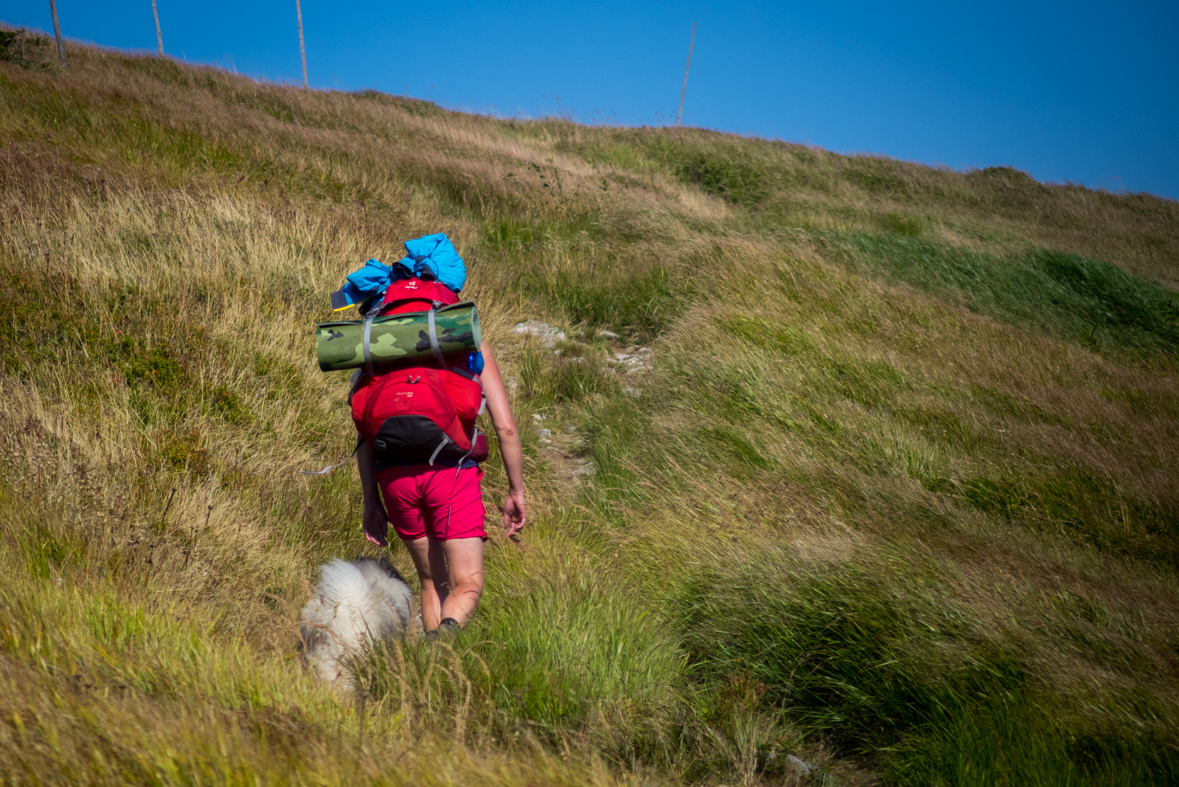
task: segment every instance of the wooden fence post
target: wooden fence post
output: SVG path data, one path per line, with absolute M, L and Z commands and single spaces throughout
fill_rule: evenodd
M 158 50 L 160 57 L 164 57 L 164 50 L 162 42 L 162 36 L 156 0 L 152 0 L 152 4 L 153 14 L 157 36 Z
M 59 56 L 63 67 L 66 66 L 66 55 L 57 12 L 55 0 L 50 0 L 50 4 L 53 24 Z
M 301 5 L 300 0 L 296 0 L 296 5 L 298 22 L 299 40 L 305 90 L 309 87 L 308 83 L 303 28 L 301 12 Z
M 686 66 L 678 113 L 676 127 L 681 127 L 683 105 L 691 59 L 696 29 L 696 23 L 694 21 L 691 36 L 689 52 Z

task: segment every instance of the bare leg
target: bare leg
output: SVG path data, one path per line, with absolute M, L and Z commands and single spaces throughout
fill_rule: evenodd
M 482 594 L 484 577 L 483 572 L 484 547 L 482 538 L 453 539 L 441 542 L 441 547 L 445 554 L 450 582 L 449 593 L 441 599 L 441 618 L 452 618 L 464 626 L 475 612 Z
M 443 609 L 450 594 L 449 577 L 443 548 L 441 543 L 429 537 L 423 537 L 418 539 L 403 541 L 411 556 L 418 574 L 421 586 L 421 596 L 420 601 L 424 630 L 429 631 L 436 629 L 443 616 Z

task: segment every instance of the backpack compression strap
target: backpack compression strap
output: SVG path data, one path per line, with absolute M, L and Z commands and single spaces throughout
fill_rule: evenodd
M 435 316 L 435 308 L 431 308 L 427 313 L 428 335 L 433 353 L 439 365 L 440 369 L 445 369 L 445 360 L 441 351 L 437 335 Z
M 445 446 L 452 442 L 451 438 L 445 435 L 444 435 L 441 442 L 438 445 L 430 457 L 427 464 L 432 467 L 438 455 Z M 461 459 L 460 461 L 460 467 L 461 465 Z
M 382 309 L 381 304 L 375 304 L 368 312 L 365 316 L 362 334 L 362 349 L 365 371 L 371 376 L 375 376 L 375 373 L 372 361 L 370 345 L 371 330 L 373 322 L 380 313 Z
M 362 346 L 364 365 L 367 374 L 371 376 L 375 376 L 374 368 L 372 362 L 370 346 L 370 340 L 372 324 L 377 313 L 371 312 L 365 317 L 362 334 Z

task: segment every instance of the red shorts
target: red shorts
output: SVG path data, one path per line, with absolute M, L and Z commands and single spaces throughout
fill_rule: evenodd
M 479 537 L 487 540 L 484 524 L 485 510 L 481 494 L 482 469 L 478 467 L 462 469 L 418 465 L 410 467 L 393 466 L 379 471 L 375 477 L 383 493 L 386 511 L 399 538 L 403 540 L 415 540 L 428 535 L 439 540 L 447 540 Z M 369 539 L 383 545 L 385 533 L 366 533 Z

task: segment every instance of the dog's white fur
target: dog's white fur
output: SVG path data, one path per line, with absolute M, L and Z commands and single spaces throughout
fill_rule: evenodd
M 326 682 L 341 690 L 351 689 L 351 678 L 345 664 L 347 657 L 359 654 L 372 643 L 382 641 L 404 631 L 410 619 L 412 591 L 385 557 L 378 559 L 358 557 L 355 561 L 335 560 L 321 567 L 321 578 L 314 595 L 302 611 L 301 634 L 306 647 L 304 653 L 310 667 Z

